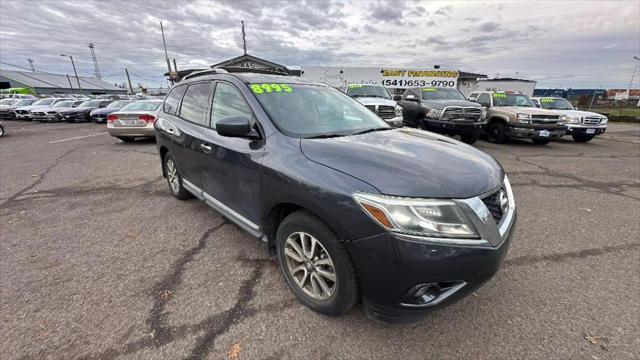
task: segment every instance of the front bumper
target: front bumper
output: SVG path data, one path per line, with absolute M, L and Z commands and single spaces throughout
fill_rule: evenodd
M 488 209 L 478 197 L 457 201 L 467 205 L 464 211 L 476 213 L 478 216 L 472 220 L 482 239 L 486 240 L 484 244 L 478 245 L 438 241 L 387 232 L 371 237 L 349 242 L 345 244 L 355 264 L 360 283 L 367 315 L 374 319 L 392 323 L 408 323 L 417 321 L 430 312 L 449 305 L 471 293 L 495 275 L 507 253 L 511 237 L 515 229 L 516 217 L 515 204 L 510 186 L 505 185 L 509 198 L 509 207 L 498 225 L 490 214 Z M 435 298 L 429 302 L 417 304 L 408 299 L 415 289 L 426 284 L 441 286 L 441 290 Z
M 485 121 L 480 121 L 474 122 L 466 120 L 443 120 L 431 118 L 425 118 L 431 128 L 447 130 L 454 131 L 457 133 L 469 133 L 473 132 L 480 131 L 484 128 L 487 122 Z
M 403 117 L 401 116 L 397 116 L 399 117 L 395 117 L 387 119 L 382 119 L 390 125 L 395 128 L 404 126 L 403 125 Z
M 567 128 L 566 135 L 581 134 L 599 135 L 605 133 L 608 125 L 595 125 L 571 124 L 567 124 Z
M 566 126 L 537 126 L 520 124 L 518 125 L 511 125 L 507 127 L 506 132 L 506 136 L 514 138 L 524 138 L 528 139 L 535 138 L 556 138 L 565 135 L 567 130 Z M 545 136 L 546 133 L 549 136 Z
M 12 111 L 8 111 L 4 110 L 6 111 L 0 111 L 0 120 L 10 120 L 15 119 L 15 113 Z
M 30 120 L 32 119 L 31 114 L 30 112 L 25 112 L 21 113 L 15 112 L 15 118 L 18 120 Z
M 32 116 L 32 120 L 34 121 L 47 122 L 53 122 L 60 121 L 60 118 L 58 114 L 33 114 Z
M 89 114 L 87 113 L 74 113 L 70 114 L 61 114 L 61 119 L 67 122 L 83 122 L 90 121 Z

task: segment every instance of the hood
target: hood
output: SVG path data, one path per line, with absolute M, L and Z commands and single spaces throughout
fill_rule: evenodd
M 558 114 L 565 115 L 573 117 L 600 117 L 604 118 L 605 116 L 601 114 L 587 111 L 575 110 L 550 110 Z
M 481 107 L 479 104 L 472 102 L 464 100 L 457 100 L 435 99 L 430 100 L 421 100 L 421 103 L 428 106 L 430 108 L 441 110 L 448 106 L 471 107 Z
M 531 114 L 529 115 L 535 114 L 558 115 L 558 113 L 550 110 L 533 107 L 510 106 L 496 106 L 492 109 L 498 109 L 504 111 L 516 113 Z
M 377 188 L 382 194 L 412 197 L 435 198 L 469 198 L 493 190 L 501 184 L 503 173 L 501 166 L 489 155 L 459 141 L 432 133 L 410 128 L 402 128 L 394 130 L 381 131 L 360 135 L 323 139 L 301 139 L 301 149 L 304 155 L 311 160 L 357 178 Z
M 364 105 L 384 105 L 391 106 L 395 107 L 397 105 L 395 101 L 390 99 L 386 99 L 378 97 L 355 97 L 354 99 Z
M 29 106 L 25 106 L 16 108 L 16 110 L 29 110 L 29 111 L 43 108 L 47 108 L 51 106 L 52 105 L 27 105 Z
M 41 106 L 43 107 L 39 107 L 36 109 L 32 109 L 32 110 L 45 112 L 48 111 L 56 111 L 61 112 L 59 111 L 64 110 L 68 108 L 54 108 L 50 106 Z
M 91 115 L 106 115 L 110 114 L 119 110 L 120 109 L 108 108 L 97 108 L 99 109 L 92 110 L 90 114 Z

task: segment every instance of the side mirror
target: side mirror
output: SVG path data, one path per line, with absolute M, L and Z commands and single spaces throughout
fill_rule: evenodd
M 412 101 L 418 101 L 417 97 L 414 95 L 413 95 L 410 94 L 405 96 L 405 100 Z
M 394 95 L 393 98 L 394 101 L 398 101 L 402 99 L 402 96 L 400 95 Z
M 472 102 L 476 102 L 477 100 L 478 99 L 474 97 L 470 97 L 469 96 L 468 101 Z
M 241 116 L 229 116 L 221 118 L 217 121 L 215 125 L 217 133 L 222 136 L 233 137 L 243 137 L 251 135 L 251 126 L 250 121 L 248 118 Z

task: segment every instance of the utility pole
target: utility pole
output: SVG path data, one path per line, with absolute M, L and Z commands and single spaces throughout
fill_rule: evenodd
M 69 83 L 70 88 L 73 89 L 73 88 L 70 78 L 68 74 L 66 74 L 67 79 Z
M 29 58 L 27 59 L 30 64 L 30 65 L 32 72 L 36 72 L 33 62 L 34 62 L 33 59 Z
M 72 56 L 70 55 L 61 54 L 61 56 L 65 57 L 69 57 L 71 61 L 72 65 L 74 71 L 78 86 L 78 87 L 82 92 L 82 89 L 78 75 L 76 69 L 74 61 Z
M 161 30 L 162 36 L 163 44 L 168 70 L 171 79 L 171 67 L 170 62 L 168 56 L 166 45 L 165 37 L 163 27 L 162 21 L 160 21 Z M 173 80 L 172 78 L 172 82 L 173 84 Z
M 244 55 L 247 55 L 246 38 L 246 36 L 244 22 L 243 20 L 241 21 L 242 27 L 242 37 L 243 45 Z
M 134 94 L 130 78 L 127 68 L 125 68 L 125 71 L 128 82 L 129 87 L 131 94 L 131 95 L 135 95 Z
M 94 71 L 95 75 L 98 80 L 101 80 L 101 75 L 100 73 L 98 64 L 94 49 L 94 47 L 95 47 L 93 43 L 89 43 L 88 46 L 90 49 L 91 54 L 94 65 Z

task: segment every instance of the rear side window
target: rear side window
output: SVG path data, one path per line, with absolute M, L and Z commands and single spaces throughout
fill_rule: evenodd
M 177 109 L 181 98 L 185 90 L 186 86 L 178 86 L 173 88 L 166 98 L 163 107 L 163 111 L 170 114 L 175 115 L 177 114 Z
M 180 117 L 188 121 L 203 125 L 207 125 L 207 114 L 209 98 L 212 91 L 213 83 L 209 82 L 203 82 L 189 85 L 185 93 L 180 110 Z
M 240 92 L 234 86 L 221 82 L 217 84 L 217 85 L 212 105 L 211 126 L 215 128 L 215 125 L 218 120 L 224 117 L 231 116 L 242 116 L 252 120 L 253 116 L 253 113 Z

